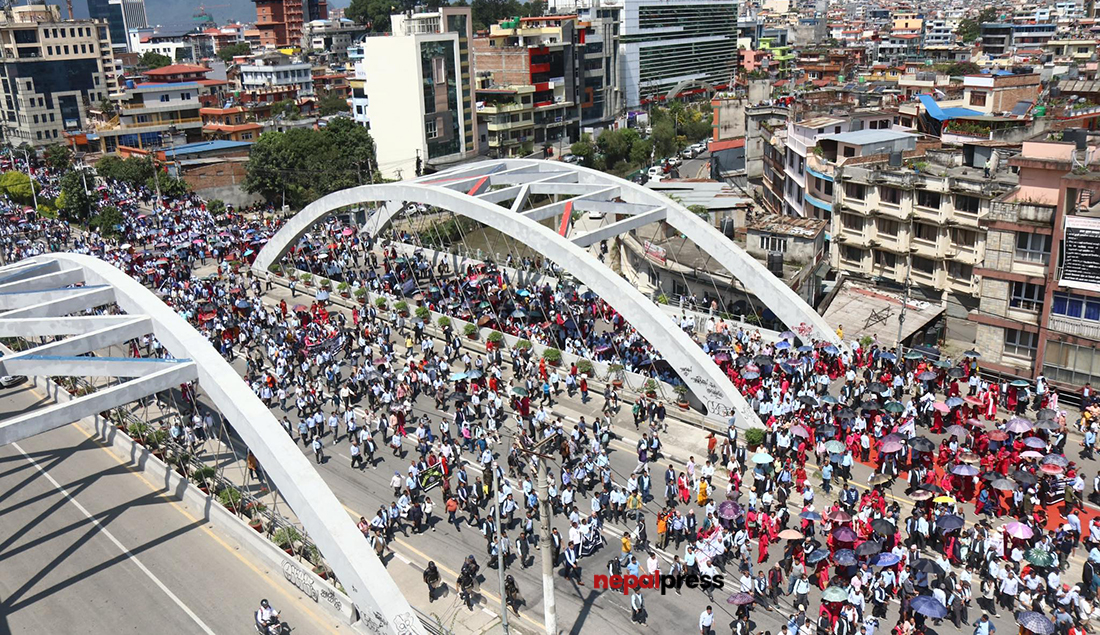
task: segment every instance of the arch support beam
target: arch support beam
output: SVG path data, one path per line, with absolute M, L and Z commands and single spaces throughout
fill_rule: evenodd
M 30 314 L 23 310 L 0 314 L 0 325 L 13 330 L 20 322 L 11 318 L 39 315 L 54 318 L 52 328 L 80 331 L 80 327 L 118 328 L 100 321 L 73 323 L 72 318 L 55 319 L 108 300 L 132 316 L 149 318 L 153 334 L 175 361 L 119 362 L 131 365 L 147 363 L 154 372 L 71 401 L 6 420 L 0 426 L 0 443 L 10 443 L 194 379 L 259 461 L 333 570 L 362 615 L 372 616 L 376 634 L 425 635 L 425 630 L 398 587 L 332 491 L 269 410 L 207 339 L 183 318 L 132 277 L 104 261 L 85 255 L 57 253 L 34 258 L 39 263 L 55 261 L 65 268 L 76 266 L 83 270 L 87 287 L 78 287 L 76 295 L 41 303 Z M 93 365 L 99 358 L 79 358 Z M 63 366 L 65 360 L 45 360 Z M 133 366 L 125 372 L 144 370 Z
M 341 208 L 373 202 L 408 201 L 445 209 L 487 225 L 517 240 L 562 266 L 619 312 L 676 370 L 692 392 L 707 408 L 708 416 L 721 420 L 736 412 L 742 424 L 759 425 L 759 418 L 722 371 L 685 332 L 662 311 L 655 310 L 651 301 L 625 280 L 612 272 L 585 250 L 525 215 L 449 189 L 420 182 L 404 182 L 354 187 L 330 194 L 312 203 L 287 222 L 269 241 L 257 256 L 253 266 L 265 272 L 274 264 L 316 223 Z M 607 183 L 605 187 L 618 189 L 618 183 Z M 382 228 L 368 221 L 373 231 Z

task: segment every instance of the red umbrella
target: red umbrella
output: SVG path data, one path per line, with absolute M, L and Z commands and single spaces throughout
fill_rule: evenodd
M 989 433 L 988 438 L 995 441 L 1003 441 L 1008 438 L 1008 434 L 1000 430 L 995 430 Z

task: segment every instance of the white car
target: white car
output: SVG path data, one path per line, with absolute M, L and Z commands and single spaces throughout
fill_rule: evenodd
M 678 156 L 672 156 L 665 159 L 662 163 L 666 163 L 671 166 L 675 167 L 679 167 L 682 163 L 682 159 Z
M 602 220 L 605 216 L 605 212 L 589 212 L 587 216 L 591 220 L 598 221 Z
M 693 159 L 698 154 L 693 146 L 685 149 L 681 151 L 680 156 L 685 159 Z
M 27 381 L 27 376 L 2 376 L 0 379 L 0 387 L 7 388 L 12 387 Z
M 696 156 L 703 153 L 707 150 L 708 144 L 701 142 L 690 145 L 690 149 L 694 150 Z

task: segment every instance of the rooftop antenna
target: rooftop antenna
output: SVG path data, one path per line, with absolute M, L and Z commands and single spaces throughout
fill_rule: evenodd
M 67 13 L 68 15 L 68 20 L 73 20 L 73 9 L 72 0 L 66 0 Z

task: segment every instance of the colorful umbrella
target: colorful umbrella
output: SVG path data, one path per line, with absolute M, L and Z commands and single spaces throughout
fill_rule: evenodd
M 795 529 L 785 529 L 778 534 L 778 538 L 786 540 L 801 540 L 805 538 L 805 535 L 801 532 Z
M 1042 614 L 1034 611 L 1026 611 L 1019 613 L 1016 617 L 1017 623 L 1024 629 L 1037 635 L 1052 635 L 1055 631 L 1055 627 L 1049 618 Z
M 930 618 L 937 619 L 941 619 L 947 615 L 947 609 L 940 601 L 931 596 L 919 596 L 919 595 L 910 600 L 910 608 L 914 611 Z
M 728 605 L 729 604 L 741 606 L 751 604 L 754 602 L 754 597 L 752 594 L 743 592 L 733 593 L 727 600 Z
M 1051 567 L 1057 562 L 1057 558 L 1049 552 L 1038 548 L 1033 548 L 1024 553 L 1024 559 L 1030 563 L 1038 567 Z
M 1004 524 L 1004 529 L 1006 533 L 1015 538 L 1026 540 L 1032 538 L 1034 534 L 1034 530 L 1028 525 L 1015 521 Z

